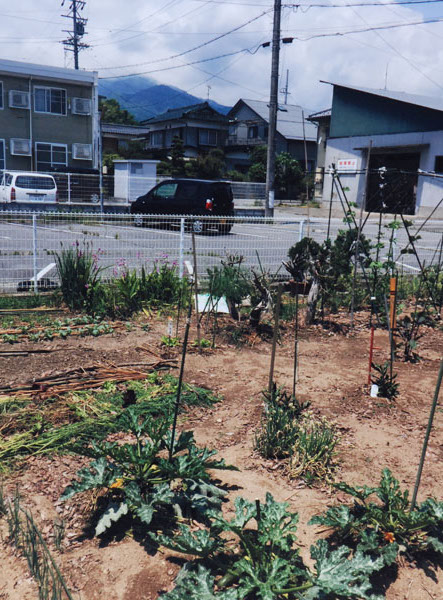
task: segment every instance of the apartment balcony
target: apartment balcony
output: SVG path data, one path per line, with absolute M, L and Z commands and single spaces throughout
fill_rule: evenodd
M 233 135 L 229 135 L 225 143 L 226 146 L 250 146 L 263 145 L 267 143 L 267 140 L 259 137 L 249 138 L 245 136 Z

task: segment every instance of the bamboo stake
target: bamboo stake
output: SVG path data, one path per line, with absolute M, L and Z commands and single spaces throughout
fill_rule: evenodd
M 439 372 L 433 400 L 429 417 L 427 429 L 425 435 L 422 451 L 417 474 L 416 481 L 411 502 L 411 511 L 414 510 L 421 478 L 423 468 L 429 439 L 432 427 L 440 389 L 443 376 L 443 359 L 441 359 Z
M 279 284 L 277 292 L 277 296 L 275 308 L 274 319 L 274 327 L 272 348 L 271 355 L 271 360 L 269 376 L 269 382 L 268 386 L 269 394 L 272 394 L 273 388 L 273 380 L 275 360 L 277 340 L 278 338 L 279 318 L 280 314 L 281 299 L 283 287 L 282 284 Z

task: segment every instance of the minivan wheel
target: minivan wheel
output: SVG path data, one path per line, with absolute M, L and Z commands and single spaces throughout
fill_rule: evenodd
M 204 229 L 204 226 L 202 221 L 197 219 L 192 222 L 192 231 L 196 234 L 198 234 L 203 233 Z
M 144 224 L 144 220 L 142 216 L 143 215 L 135 214 L 134 217 L 133 222 L 134 220 L 134 225 L 138 227 L 142 227 Z

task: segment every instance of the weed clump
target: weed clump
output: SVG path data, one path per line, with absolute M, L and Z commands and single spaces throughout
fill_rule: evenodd
M 329 481 L 332 477 L 334 466 L 335 448 L 339 440 L 335 426 L 325 419 L 316 416 L 309 410 L 310 402 L 301 403 L 298 399 L 284 390 L 274 388 L 272 393 L 264 393 L 265 404 L 261 423 L 255 438 L 255 449 L 265 458 L 286 460 L 290 476 L 294 478 L 303 478 L 308 484 L 319 479 Z

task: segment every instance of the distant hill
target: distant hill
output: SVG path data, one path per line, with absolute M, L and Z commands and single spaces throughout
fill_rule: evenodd
M 158 84 L 154 79 L 139 76 L 126 79 L 113 79 L 99 80 L 99 94 L 117 100 L 122 108 L 133 114 L 138 121 L 144 120 L 162 113 L 169 109 L 200 103 L 205 99 L 194 96 L 175 87 Z M 230 108 L 209 99 L 209 104 L 219 112 L 226 114 Z

